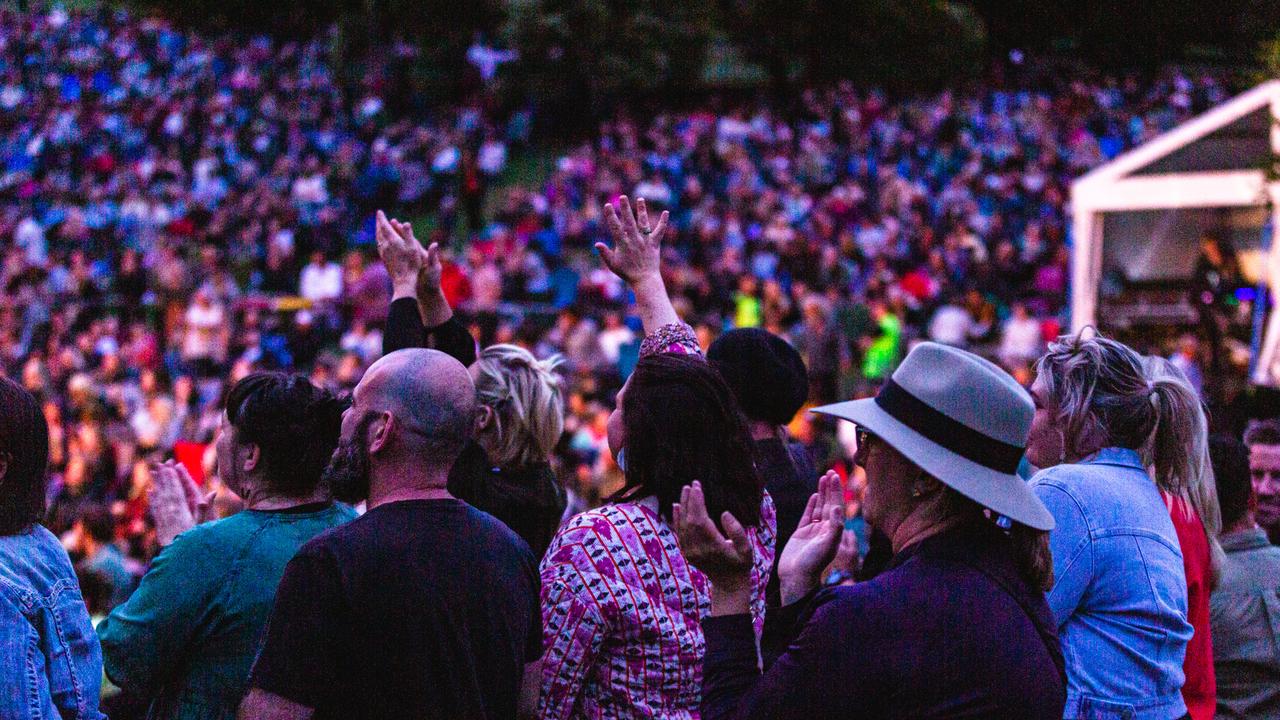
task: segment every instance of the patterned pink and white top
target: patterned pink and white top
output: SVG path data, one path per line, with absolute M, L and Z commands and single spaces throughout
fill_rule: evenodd
M 700 622 L 710 611 L 710 586 L 704 575 L 685 561 L 672 528 L 659 514 L 657 499 L 652 497 L 633 502 L 614 503 L 574 516 L 555 536 L 541 564 L 544 637 L 543 680 L 539 711 L 544 720 L 579 719 L 661 718 L 675 720 L 699 718 L 705 644 Z M 747 530 L 754 549 L 752 614 L 758 638 L 763 627 L 766 589 L 774 557 L 776 514 L 768 492 L 763 493 L 760 527 Z M 691 328 L 683 323 L 663 326 L 643 339 L 640 356 L 661 353 L 703 355 Z
M 540 717 L 550 720 L 579 719 L 661 718 L 674 720 L 699 718 L 705 644 L 700 621 L 710 613 L 710 586 L 704 575 L 685 561 L 670 525 L 657 514 L 655 501 L 613 503 L 575 516 L 558 532 L 541 564 L 544 651 Z M 752 614 L 758 638 L 765 614 L 765 591 L 773 561 L 776 520 L 772 499 L 765 493 L 760 527 L 748 530 L 754 549 Z

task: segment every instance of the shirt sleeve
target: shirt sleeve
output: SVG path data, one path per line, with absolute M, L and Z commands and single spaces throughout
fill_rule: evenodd
M 436 349 L 447 354 L 456 359 L 465 366 L 470 366 L 477 358 L 475 339 L 463 324 L 454 316 L 441 325 L 426 329 L 426 346 Z
M 642 341 L 639 353 L 640 357 L 665 353 L 689 355 L 702 357 L 703 353 L 692 328 L 684 323 L 670 323 L 645 336 Z
M 289 562 L 277 592 L 274 605 L 265 633 L 263 646 L 251 673 L 250 686 L 269 692 L 310 708 L 321 706 L 328 691 L 337 686 L 336 672 L 338 652 L 333 635 L 333 623 L 341 608 L 341 590 L 336 565 L 328 554 L 320 550 L 305 548 Z
M 181 667 L 183 655 L 200 639 L 205 621 L 213 604 L 223 576 L 217 569 L 225 563 L 215 562 L 220 556 L 204 542 L 204 534 L 198 528 L 180 536 L 156 556 L 136 589 L 127 602 L 116 608 L 98 627 L 106 675 L 120 688 L 145 696 L 155 687 L 164 682 L 175 668 Z
M 427 341 L 425 328 L 423 326 L 416 299 L 407 297 L 394 299 L 389 307 L 387 320 L 383 340 L 383 354 L 386 355 L 401 349 L 426 347 Z
M 606 624 L 604 614 L 585 586 L 575 587 L 557 573 L 557 567 L 544 568 L 542 580 L 542 617 L 544 645 L 542 689 L 539 700 L 539 717 L 545 720 L 559 720 L 571 717 L 606 635 Z
M 1092 546 L 1088 524 L 1080 505 L 1067 490 L 1054 483 L 1032 480 L 1032 489 L 1049 510 L 1055 520 L 1055 528 L 1049 536 L 1054 568 L 1054 586 L 1045 596 L 1059 629 L 1076 612 L 1092 579 L 1094 568 Z
M 765 631 L 777 641 L 786 641 L 787 648 L 762 676 L 758 670 L 752 624 L 749 615 L 710 617 L 703 621 L 706 648 L 701 716 L 704 720 L 754 719 L 803 720 L 830 715 L 833 708 L 832 659 L 843 656 L 873 657 L 865 652 L 846 647 L 859 638 L 849 627 L 854 621 L 847 610 L 832 602 L 835 591 L 826 590 L 813 597 L 791 628 L 774 626 Z M 861 688 L 874 684 L 873 671 L 869 666 L 866 672 L 842 677 L 839 695 L 843 698 L 862 696 Z M 782 610 L 784 615 L 790 614 L 802 601 Z

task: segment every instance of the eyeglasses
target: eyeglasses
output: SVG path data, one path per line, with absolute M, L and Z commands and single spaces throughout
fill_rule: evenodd
M 865 468 L 865 463 L 868 456 L 873 441 L 879 437 L 863 427 L 858 427 L 856 433 L 856 448 L 854 460 L 855 465 Z

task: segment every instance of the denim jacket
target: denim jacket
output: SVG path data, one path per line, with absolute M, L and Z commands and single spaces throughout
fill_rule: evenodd
M 1056 583 L 1046 598 L 1057 621 L 1068 674 L 1068 693 L 1064 717 L 1069 719 L 1108 720 L 1173 720 L 1187 713 L 1181 694 L 1184 653 L 1194 630 L 1187 620 L 1188 600 L 1182 554 L 1167 506 L 1135 450 L 1109 447 L 1076 464 L 1064 464 L 1039 472 L 1030 483 L 1057 520 L 1050 537 Z
M 0 717 L 9 720 L 98 720 L 103 717 L 98 708 L 102 671 L 101 651 L 71 563 L 60 542 L 46 529 L 37 525 L 21 533 L 0 537 Z

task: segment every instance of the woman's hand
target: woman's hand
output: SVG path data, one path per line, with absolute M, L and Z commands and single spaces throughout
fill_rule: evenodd
M 606 266 L 635 290 L 655 280 L 661 282 L 660 268 L 661 240 L 667 226 L 668 214 L 665 210 L 655 226 L 650 225 L 644 198 L 637 199 L 637 211 L 633 214 L 628 198 L 621 195 L 617 207 L 609 203 L 605 208 L 605 219 L 614 240 L 614 248 L 610 249 L 603 242 L 594 245 Z
M 821 574 L 820 579 L 825 582 L 832 582 L 828 579 L 836 573 L 840 573 L 843 579 L 841 584 L 852 583 L 852 577 L 858 572 L 860 561 L 858 537 L 854 531 L 846 527 L 842 532 L 834 559 Z
M 705 575 L 712 584 L 712 615 L 736 614 L 749 611 L 751 596 L 750 577 L 754 559 L 754 550 L 744 527 L 727 511 L 720 516 L 723 535 L 709 517 L 700 483 L 696 481 L 683 489 L 680 502 L 673 505 L 673 523 L 682 553 L 686 560 Z
M 637 307 L 645 333 L 653 333 L 667 325 L 679 323 L 680 319 L 667 295 L 661 272 L 661 240 L 667 228 L 669 215 L 665 210 L 655 226 L 651 226 L 644 198 L 637 200 L 637 212 L 633 215 L 628 197 L 620 196 L 617 208 L 611 204 L 605 205 L 605 219 L 615 242 L 612 250 L 601 242 L 595 245 L 605 265 L 628 284 L 635 295 Z
M 819 584 L 822 572 L 835 558 L 843 533 L 843 507 L 839 476 L 830 470 L 820 478 L 818 492 L 811 496 L 797 528 L 782 551 L 778 561 L 781 601 L 784 606 L 800 599 Z
M 725 530 L 723 535 L 710 518 L 706 509 L 704 496 L 700 483 L 696 481 L 690 486 L 686 486 L 681 492 L 681 501 L 673 505 L 673 518 L 682 553 L 691 564 L 705 574 L 713 584 L 730 585 L 749 577 L 754 557 L 754 552 L 745 529 L 728 511 L 722 513 L 721 523 Z
M 379 253 L 392 279 L 394 298 L 415 297 L 418 303 L 421 320 L 426 327 L 433 328 L 446 323 L 453 314 L 441 287 L 442 273 L 441 251 L 437 242 L 424 249 L 415 235 L 411 224 L 388 218 L 379 210 L 377 220 L 377 234 Z
M 148 496 L 148 501 L 157 532 L 157 540 L 162 547 L 170 544 L 177 536 L 212 517 L 215 491 L 203 495 L 183 465 L 171 460 L 151 466 L 151 484 Z
M 441 254 L 438 243 L 433 243 L 422 252 L 422 266 L 417 277 L 417 291 L 419 299 L 431 297 L 441 292 L 442 267 Z M 421 246 L 412 233 L 412 228 L 406 225 L 407 231 L 412 242 L 419 247 Z

